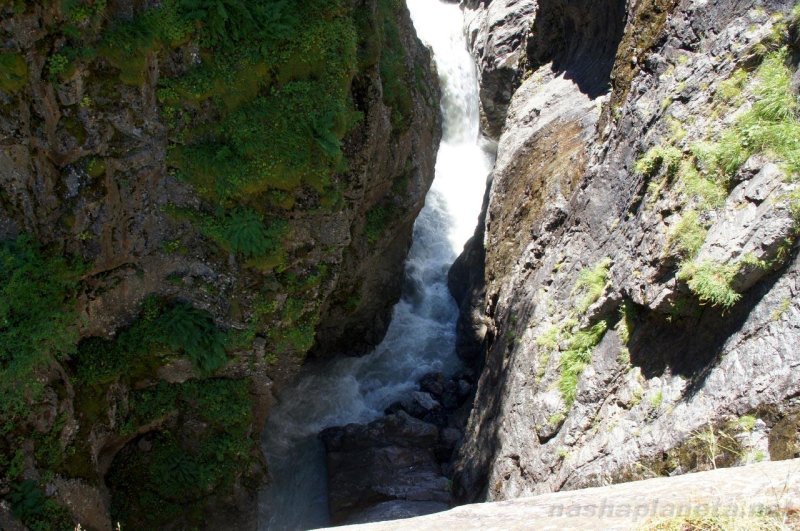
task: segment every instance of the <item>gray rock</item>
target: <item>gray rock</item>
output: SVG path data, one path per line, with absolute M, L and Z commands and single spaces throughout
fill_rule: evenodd
M 765 451 L 761 430 L 745 435 L 735 422 L 740 415 L 755 414 L 764 421 L 770 459 L 793 457 L 797 449 L 799 380 L 793 376 L 800 367 L 800 309 L 797 294 L 800 272 L 796 246 L 777 249 L 794 230 L 785 196 L 792 188 L 768 159 L 754 158 L 743 168 L 725 205 L 703 219 L 711 228 L 697 258 L 734 264 L 745 257 L 772 263 L 770 268 L 742 268 L 733 287 L 743 292 L 742 301 L 729 311 L 703 305 L 676 276 L 681 260 L 669 252 L 670 234 L 689 204 L 669 182 L 655 195 L 660 175 L 649 180 L 634 170 L 635 163 L 650 147 L 672 143 L 688 154 L 690 145 L 731 125 L 744 108 L 715 113 L 710 110 L 720 83 L 741 66 L 756 67 L 754 51 L 773 29 L 772 9 L 786 14 L 794 3 L 778 0 L 759 10 L 755 1 L 681 2 L 628 2 L 625 31 L 615 26 L 617 3 L 540 1 L 527 36 L 525 74 L 508 107 L 482 226 L 460 261 L 484 254 L 484 273 L 478 280 L 456 271 L 452 290 L 470 305 L 462 308 L 459 332 L 486 327 L 476 360 L 485 360 L 464 440 L 454 466 L 454 494 L 463 501 L 511 499 L 546 492 L 594 486 L 655 475 L 689 472 L 717 463 L 682 461 L 679 456 L 711 428 L 724 431 L 756 453 Z M 597 345 L 588 345 L 574 385 L 574 402 L 568 406 L 562 395 L 564 360 L 578 332 L 605 320 L 609 329 Z M 605 259 L 611 258 L 605 290 L 581 312 L 587 291 L 579 279 Z M 628 308 L 627 331 L 619 327 L 621 304 Z M 476 2 L 465 2 L 469 10 L 487 10 Z M 742 462 L 729 454 L 719 461 Z
M 363 522 L 370 518 L 383 518 L 387 507 L 379 505 L 385 501 L 417 502 L 433 502 L 441 506 L 451 502 L 450 483 L 443 475 L 434 451 L 439 442 L 439 430 L 434 426 L 411 417 L 403 410 L 365 425 L 353 424 L 344 427 L 328 428 L 320 434 L 326 448 L 327 457 L 329 502 L 332 521 L 338 523 L 353 520 Z
M 465 14 L 465 29 L 471 51 L 477 62 L 480 85 L 481 112 L 483 129 L 490 137 L 498 138 L 502 129 L 509 103 L 514 92 L 521 79 L 524 63 L 526 38 L 530 29 L 530 21 L 537 5 L 536 0 L 496 0 L 489 2 L 479 2 L 472 0 L 462 2 Z

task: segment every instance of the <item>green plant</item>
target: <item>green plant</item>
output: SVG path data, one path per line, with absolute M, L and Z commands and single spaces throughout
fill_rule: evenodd
M 635 326 L 636 312 L 632 302 L 628 301 L 624 301 L 620 306 L 619 312 L 620 318 L 616 326 L 616 329 L 621 342 L 625 345 L 629 344 L 631 334 Z
M 738 419 L 738 424 L 741 429 L 747 432 L 752 431 L 758 419 L 752 415 L 744 415 Z
M 660 390 L 650 397 L 650 404 L 653 409 L 658 409 L 662 405 L 664 398 L 663 392 L 664 391 Z
M 182 355 L 187 356 L 200 371 L 207 374 L 222 366 L 227 359 L 225 348 L 229 339 L 227 334 L 218 329 L 209 313 L 195 308 L 187 303 L 174 303 L 151 296 L 143 303 L 139 318 L 128 327 L 120 331 L 115 339 L 89 338 L 81 342 L 76 358 L 76 377 L 82 386 L 102 389 L 112 383 L 119 381 L 132 383 L 152 376 L 159 367 L 168 361 Z
M 729 129 L 725 130 L 720 136 L 719 141 L 712 146 L 712 158 L 715 169 L 725 178 L 732 177 L 752 154 L 766 152 L 785 164 L 789 173 L 797 173 L 800 169 L 800 122 L 798 122 L 798 101 L 791 88 L 792 71 L 786 66 L 788 52 L 781 50 L 767 55 L 755 74 L 752 86 L 752 92 L 755 100 L 751 109 L 740 116 Z
M 681 151 L 673 146 L 654 146 L 643 155 L 636 163 L 634 168 L 636 172 L 647 177 L 653 177 L 660 169 L 665 168 L 667 177 L 672 177 L 677 171 L 683 155 Z
M 263 256 L 274 250 L 276 244 L 274 237 L 276 232 L 281 233 L 280 229 L 270 231 L 266 228 L 262 219 L 254 210 L 239 208 L 230 213 L 225 219 L 221 228 L 221 237 L 228 245 L 232 251 L 247 257 Z
M 721 264 L 708 260 L 698 262 L 690 261 L 683 264 L 678 274 L 679 279 L 687 282 L 688 286 L 698 297 L 700 301 L 709 303 L 713 306 L 720 306 L 726 309 L 732 307 L 742 296 L 731 288 L 731 284 L 739 269 L 741 264 Z
M 550 325 L 543 333 L 536 337 L 535 343 L 547 350 L 556 350 L 558 347 L 558 342 L 562 331 L 561 327 L 554 325 Z
M 557 426 L 566 419 L 566 414 L 563 410 L 552 414 L 548 418 L 548 424 L 553 426 Z
M 576 397 L 578 382 L 584 368 L 591 360 L 591 354 L 596 345 L 601 341 L 608 327 L 608 323 L 604 320 L 599 322 L 588 329 L 579 331 L 572 336 L 567 349 L 562 355 L 559 363 L 560 369 L 560 374 L 557 386 L 567 406 L 571 407 Z
M 37 399 L 43 388 L 35 373 L 45 368 L 55 359 L 62 359 L 74 353 L 77 341 L 76 314 L 74 308 L 75 292 L 83 268 L 56 254 L 47 252 L 25 235 L 14 240 L 0 241 L 0 422 L 12 424 L 26 415 L 30 402 Z
M 694 210 L 689 210 L 683 214 L 680 220 L 675 226 L 670 233 L 668 241 L 668 249 L 677 251 L 678 255 L 685 259 L 690 259 L 697 254 L 706 238 L 707 230 L 699 221 L 699 214 Z
M 182 350 L 192 361 L 196 367 L 205 372 L 210 373 L 222 366 L 227 359 L 225 348 L 226 337 L 217 327 L 210 315 L 187 304 L 177 304 L 162 316 L 161 324 L 167 344 L 177 350 Z
M 55 80 L 64 73 L 66 72 L 69 67 L 69 61 L 67 57 L 61 54 L 57 53 L 50 56 L 48 60 L 48 72 L 51 79 Z
M 204 517 L 204 501 L 210 493 L 229 495 L 236 479 L 251 473 L 256 462 L 254 458 L 257 441 L 250 432 L 252 421 L 249 386 L 245 380 L 209 379 L 170 385 L 163 382 L 154 387 L 132 391 L 128 412 L 119 411 L 120 423 L 127 434 L 171 414 L 179 415 L 182 420 L 195 422 L 197 429 L 190 441 L 168 424 L 147 437 L 151 448 L 149 452 L 122 450 L 115 459 L 107 480 L 112 487 L 112 516 L 126 527 L 141 529 L 159 528 L 176 519 L 184 519 L 188 527 L 200 526 Z
M 0 90 L 13 93 L 22 89 L 27 84 L 28 69 L 26 63 L 21 55 L 14 53 L 0 53 Z
M 697 160 L 682 160 L 678 175 L 678 182 L 685 197 L 694 204 L 697 209 L 701 212 L 707 212 L 723 206 L 728 195 L 727 182 L 720 182 L 712 179 L 706 176 L 697 169 Z M 695 152 L 699 152 L 701 148 L 697 144 L 692 147 Z
M 367 212 L 364 233 L 368 243 L 372 246 L 376 245 L 390 225 L 397 214 L 395 206 L 376 206 Z
M 746 71 L 742 69 L 737 69 L 729 78 L 719 84 L 716 91 L 716 96 L 726 103 L 732 103 L 737 104 L 741 103 L 741 95 L 748 80 L 748 76 Z
M 583 293 L 583 296 L 577 305 L 577 311 L 581 314 L 585 312 L 593 304 L 598 300 L 605 290 L 608 284 L 608 274 L 612 261 L 610 258 L 606 257 L 599 262 L 593 267 L 584 268 L 580 273 L 572 293 Z
M 14 486 L 9 498 L 12 514 L 32 531 L 71 531 L 74 527 L 74 523 L 68 510 L 53 500 L 46 497 L 35 481 L 26 480 Z

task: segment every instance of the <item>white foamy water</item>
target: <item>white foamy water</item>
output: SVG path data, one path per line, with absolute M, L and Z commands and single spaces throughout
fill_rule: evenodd
M 405 283 L 401 300 L 396 304 L 386 338 L 370 354 L 357 358 L 340 358 L 304 371 L 295 383 L 282 393 L 280 404 L 273 409 L 264 434 L 263 444 L 272 480 L 260 497 L 260 529 L 274 531 L 308 529 L 328 525 L 326 473 L 323 447 L 316 435 L 324 428 L 356 422 L 368 422 L 381 416 L 385 408 L 415 387 L 421 377 L 434 370 L 452 374 L 461 366 L 455 351 L 455 327 L 458 309 L 447 288 L 447 271 L 476 227 L 486 181 L 493 159 L 479 135 L 478 87 L 475 67 L 467 50 L 461 11 L 457 5 L 434 0 L 406 0 L 420 39 L 433 48 L 443 93 L 444 134 L 439 149 L 434 182 L 426 198 L 426 203 L 414 226 L 414 241 L 405 264 Z

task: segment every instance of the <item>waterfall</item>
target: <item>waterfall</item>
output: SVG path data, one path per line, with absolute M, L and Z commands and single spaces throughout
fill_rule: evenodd
M 313 528 L 328 525 L 325 454 L 317 435 L 323 428 L 356 422 L 365 423 L 380 417 L 385 408 L 416 386 L 418 379 L 430 372 L 454 373 L 461 366 L 455 351 L 455 327 L 458 309 L 447 288 L 447 272 L 466 241 L 473 234 L 493 157 L 482 142 L 479 131 L 478 85 L 474 63 L 467 50 L 462 14 L 458 5 L 437 0 L 406 0 L 419 38 L 433 49 L 443 94 L 444 131 L 438 154 L 434 180 L 423 209 L 415 223 L 412 244 L 405 266 L 405 283 L 401 299 L 394 308 L 391 322 L 384 340 L 368 355 L 358 358 L 341 358 L 304 371 L 295 383 L 282 393 L 281 402 L 272 411 L 264 433 L 263 444 L 272 480 L 260 497 L 260 530 L 289 530 Z

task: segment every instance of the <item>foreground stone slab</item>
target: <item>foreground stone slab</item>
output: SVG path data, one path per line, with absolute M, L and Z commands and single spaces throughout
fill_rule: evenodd
M 800 510 L 800 458 L 786 461 L 770 462 L 672 477 L 659 478 L 601 487 L 553 493 L 501 502 L 466 505 L 445 512 L 414 518 L 342 527 L 335 529 L 404 530 L 506 530 L 515 529 L 558 530 L 633 530 L 650 518 L 677 516 L 696 512 L 712 512 L 723 515 L 748 514 L 766 509 L 794 512 Z

